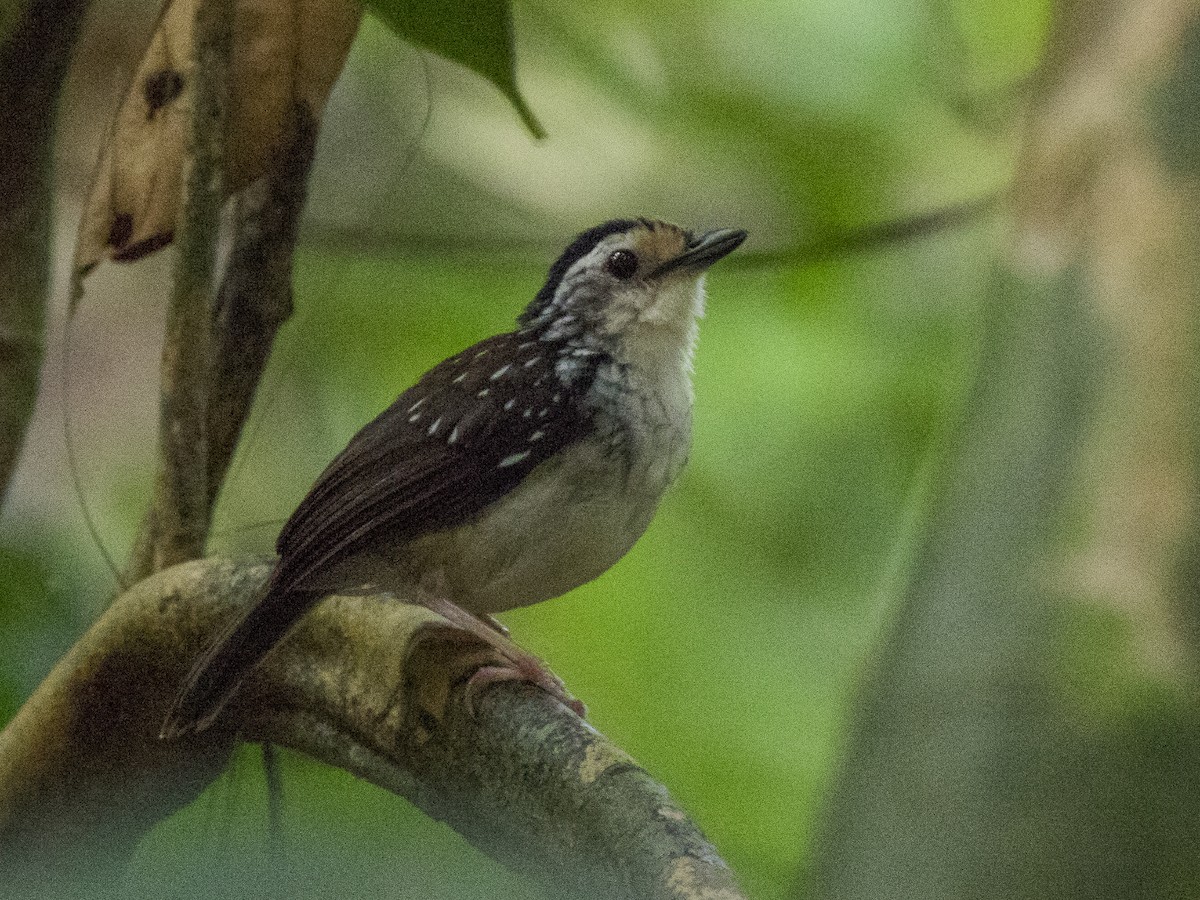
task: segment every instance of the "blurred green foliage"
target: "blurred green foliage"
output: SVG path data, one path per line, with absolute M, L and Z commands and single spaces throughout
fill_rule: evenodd
M 441 61 L 412 57 L 376 23 L 367 24 L 326 119 L 306 243 L 297 261 L 296 318 L 285 330 L 219 509 L 213 552 L 267 549 L 280 523 L 345 439 L 438 359 L 510 324 L 572 232 L 616 214 L 650 214 L 692 226 L 737 225 L 752 232 L 745 252 L 713 270 L 696 371 L 695 444 L 689 466 L 647 535 L 615 570 L 565 598 L 503 617 L 520 641 L 545 659 L 590 706 L 590 719 L 662 779 L 697 818 L 756 898 L 786 898 L 813 885 L 822 896 L 983 896 L 994 867 L 1029 860 L 996 897 L 1065 879 L 1057 895 L 1149 896 L 1198 879 L 1184 849 L 1195 832 L 1195 709 L 1171 686 L 1135 670 L 1128 619 L 992 580 L 1031 546 L 994 540 L 1016 521 L 1027 543 L 1070 529 L 1038 493 L 1067 467 L 1073 429 L 1085 412 L 1080 385 L 1037 367 L 1056 359 L 1073 324 L 1069 290 L 1010 283 L 995 273 L 996 228 L 985 219 L 893 246 L 804 263 L 804 249 L 858 227 L 978 198 L 1006 185 L 1013 167 L 1015 98 L 1041 57 L 1049 2 L 835 0 L 570 4 L 531 0 L 513 8 L 522 90 L 550 137 L 535 143 L 490 86 Z M 528 887 L 389 795 L 303 759 L 284 756 L 284 846 L 272 847 L 257 751 L 247 748 L 225 781 L 149 836 L 127 881 L 131 897 L 178 894 L 470 898 L 531 897 Z M 6 650 L 0 692 L 8 714 L 96 607 L 84 584 L 103 583 L 90 547 L 73 522 L 25 500 L 0 528 L 6 635 L 47 649 L 39 655 Z M 127 547 L 149 484 L 151 438 L 124 423 L 154 396 L 149 382 L 109 402 L 115 426 L 79 436 L 105 538 Z M 411 37 L 485 75 L 516 99 L 506 4 L 476 22 L 496 51 L 483 62 L 455 48 L 440 16 L 458 3 L 403 5 Z M 84 318 L 126 317 L 124 337 L 152 359 L 153 295 L 137 295 L 121 311 L 86 305 Z M 1000 348 L 989 341 L 1021 321 L 1030 343 Z M 375 7 L 395 25 L 402 7 Z
M 24 0 L 3 0 L 0 4 L 0 41 L 6 40 L 10 32 L 14 28 L 25 5 Z
M 1200 28 L 1194 22 L 1183 37 L 1176 67 L 1168 77 L 1152 92 L 1150 100 L 1151 123 L 1165 160 L 1182 174 L 1194 176 L 1200 171 L 1200 98 Z
M 73 638 L 87 625 L 87 614 L 74 604 L 84 587 L 69 568 L 51 568 L 57 552 L 71 553 L 70 548 L 61 547 L 61 536 L 35 523 L 23 536 L 8 535 L 0 547 L 0 571 L 3 575 L 4 600 L 0 607 L 0 672 L 0 721 L 7 721 L 53 665 L 70 648 Z
M 1200 781 L 1192 770 L 1200 744 L 1200 718 L 1182 686 L 1148 673 L 1129 645 L 1128 620 L 1072 602 L 1073 586 L 1056 585 L 1053 573 L 1065 531 L 1075 526 L 1062 510 L 1104 376 L 1098 323 L 1083 301 L 1079 271 L 1049 279 L 1020 279 L 1000 270 L 990 297 L 977 383 L 935 492 L 937 499 L 897 621 L 873 665 L 875 671 L 862 700 L 817 850 L 812 896 L 824 898 L 912 897 L 1094 897 L 1153 898 L 1193 896 L 1200 868 L 1189 848 L 1200 831 Z

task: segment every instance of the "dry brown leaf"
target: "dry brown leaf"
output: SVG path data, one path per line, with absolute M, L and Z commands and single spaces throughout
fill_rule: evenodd
M 107 256 L 118 261 L 133 261 L 171 242 L 182 205 L 183 172 L 190 125 L 193 30 L 197 0 L 168 0 L 145 54 L 117 112 L 100 159 L 80 225 L 73 272 L 78 281 Z M 345 60 L 362 15 L 360 0 L 236 0 L 227 120 L 224 179 L 226 192 L 235 193 L 262 175 L 286 141 L 285 129 L 292 103 L 304 103 L 317 121 Z

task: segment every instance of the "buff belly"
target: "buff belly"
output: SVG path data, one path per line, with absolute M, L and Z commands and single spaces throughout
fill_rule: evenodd
M 667 483 L 649 484 L 642 477 L 626 477 L 621 467 L 603 459 L 597 445 L 585 443 L 569 449 L 536 469 L 510 494 L 488 509 L 476 522 L 447 533 L 429 536 L 410 547 L 414 557 L 423 559 L 426 573 L 439 570 L 453 601 L 475 613 L 493 613 L 554 598 L 599 576 L 625 555 L 649 525 Z
M 426 535 L 410 543 L 389 544 L 382 542 L 327 572 L 317 586 L 371 585 L 391 591 L 402 599 L 414 600 L 420 591 L 435 592 L 475 614 L 495 613 L 557 597 L 599 576 L 622 558 L 647 528 L 667 487 L 676 475 L 686 455 L 687 433 L 671 434 L 669 452 L 638 453 L 631 469 L 605 456 L 603 441 L 586 441 L 569 448 L 531 472 L 516 489 L 484 510 L 475 521 L 453 529 Z M 654 466 L 638 466 L 637 458 L 656 461 Z

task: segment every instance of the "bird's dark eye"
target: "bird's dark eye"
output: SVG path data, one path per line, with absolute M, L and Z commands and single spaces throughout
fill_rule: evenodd
M 630 250 L 621 249 L 613 252 L 605 262 L 605 270 L 617 278 L 624 280 L 634 276 L 638 266 L 638 256 Z

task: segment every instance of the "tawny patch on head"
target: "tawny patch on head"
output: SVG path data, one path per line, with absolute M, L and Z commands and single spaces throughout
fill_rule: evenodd
M 646 261 L 653 267 L 679 256 L 686 248 L 688 236 L 684 230 L 675 225 L 659 222 L 648 222 L 645 226 L 633 233 L 633 248 L 640 258 Z

